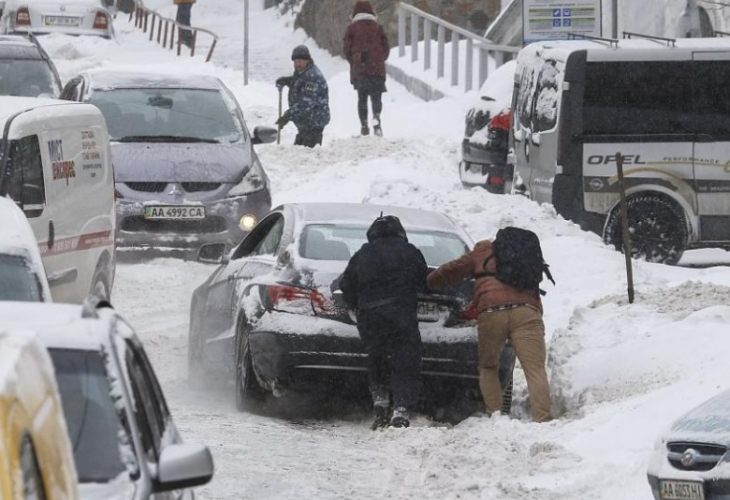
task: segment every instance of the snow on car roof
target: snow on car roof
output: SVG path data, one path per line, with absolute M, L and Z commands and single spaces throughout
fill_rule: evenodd
M 21 112 L 37 108 L 49 108 L 64 106 L 68 106 L 75 107 L 79 113 L 88 113 L 90 109 L 97 113 L 100 113 L 96 107 L 92 105 L 64 100 L 40 98 L 6 96 L 0 96 L 0 127 L 4 127 L 5 123 L 13 116 Z
M 180 75 L 150 72 L 135 72 L 100 69 L 86 72 L 91 81 L 91 89 L 98 90 L 121 88 L 179 88 L 209 90 L 220 90 L 221 86 L 219 81 L 216 77 L 208 75 Z
M 309 223 L 319 222 L 324 223 L 358 223 L 369 224 L 382 213 L 386 215 L 394 215 L 399 218 L 405 228 L 417 228 L 451 232 L 457 231 L 461 228 L 448 217 L 438 212 L 404 207 L 358 203 L 294 203 L 289 204 L 298 214 L 301 221 Z

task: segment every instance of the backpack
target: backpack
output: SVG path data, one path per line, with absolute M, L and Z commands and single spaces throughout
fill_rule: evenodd
M 539 240 L 535 232 L 515 227 L 507 227 L 499 230 L 493 242 L 494 253 L 484 261 L 483 267 L 485 270 L 490 258 L 496 258 L 496 273 L 481 272 L 475 277 L 493 276 L 501 282 L 521 290 L 538 290 L 542 296 L 546 293 L 539 288 L 544 273 L 554 285 L 555 283 L 550 273 L 548 264 L 544 261 Z

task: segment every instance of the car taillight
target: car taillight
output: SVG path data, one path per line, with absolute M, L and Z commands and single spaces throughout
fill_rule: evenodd
M 476 304 L 472 301 L 458 314 L 458 319 L 465 322 L 470 321 L 475 321 L 478 317 L 478 313 L 476 308 Z
M 103 12 L 97 11 L 96 15 L 94 20 L 93 29 L 107 29 L 108 25 L 108 19 L 107 15 Z
M 509 109 L 507 109 L 502 111 L 496 115 L 490 120 L 489 125 L 490 129 L 498 129 L 508 131 L 510 127 L 511 121 L 511 113 Z
M 316 291 L 311 289 L 295 287 L 288 285 L 280 285 L 270 285 L 266 287 L 266 295 L 267 309 L 273 309 L 279 311 L 310 315 L 319 312 L 325 312 L 328 308 L 328 302 L 323 295 Z
M 28 8 L 24 7 L 20 7 L 16 12 L 15 22 L 16 26 L 28 26 L 31 24 L 30 20 L 30 16 Z
M 504 178 L 501 176 L 493 175 L 489 175 L 487 180 L 487 184 L 494 186 L 502 186 L 506 183 L 505 182 Z

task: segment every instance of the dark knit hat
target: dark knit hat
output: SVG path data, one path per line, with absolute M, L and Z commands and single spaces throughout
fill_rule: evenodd
M 291 59 L 293 60 L 298 59 L 309 60 L 311 61 L 312 59 L 308 49 L 305 45 L 300 45 L 295 47 L 292 53 Z
M 375 15 L 374 10 L 369 0 L 358 0 L 355 4 L 353 8 L 353 16 L 363 13 Z

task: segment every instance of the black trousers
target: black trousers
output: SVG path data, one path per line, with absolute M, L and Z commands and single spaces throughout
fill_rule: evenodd
M 374 401 L 391 396 L 393 407 L 403 407 L 412 411 L 417 405 L 419 395 L 422 353 L 421 340 L 415 307 L 405 307 L 401 302 L 359 311 L 357 316 L 359 334 L 364 344 L 368 357 L 367 363 L 370 391 Z
M 176 21 L 181 24 L 188 26 L 192 25 L 191 24 L 191 15 L 192 3 L 180 3 L 177 8 Z M 190 46 L 192 42 L 192 32 L 188 30 L 181 29 L 179 32 L 180 42 L 188 46 Z
M 296 136 L 294 145 L 299 145 L 308 147 L 313 148 L 317 145 L 321 145 L 323 138 L 323 129 L 319 129 L 299 130 Z
M 380 115 L 383 107 L 382 100 L 382 93 L 376 90 L 366 89 L 358 89 L 358 112 L 359 118 L 364 127 L 367 123 L 368 117 L 368 98 L 371 99 L 373 115 Z

